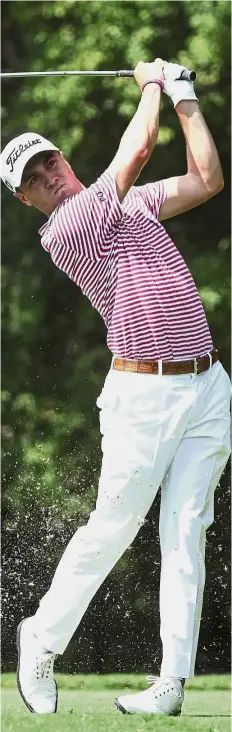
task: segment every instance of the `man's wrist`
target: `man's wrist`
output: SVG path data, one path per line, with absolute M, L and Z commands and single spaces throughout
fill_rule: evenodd
M 188 100 L 182 100 L 177 103 L 175 109 L 178 115 L 185 115 L 191 117 L 194 112 L 199 110 L 199 101 L 194 99 L 190 99 Z
M 157 78 L 153 78 L 153 79 L 148 80 L 143 83 L 141 87 L 141 92 L 143 92 L 146 86 L 152 84 L 156 84 L 163 92 L 164 86 L 164 84 L 162 80 Z
M 161 89 L 159 85 L 157 84 L 151 83 L 153 84 L 147 84 L 144 89 L 141 93 L 141 100 L 144 98 L 149 98 L 156 97 L 161 98 Z

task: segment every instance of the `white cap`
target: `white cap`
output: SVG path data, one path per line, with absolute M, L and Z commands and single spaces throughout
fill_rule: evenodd
M 0 160 L 1 167 L 0 174 L 2 179 L 5 184 L 14 193 L 21 183 L 23 171 L 28 161 L 38 153 L 53 150 L 60 151 L 55 145 L 48 140 L 35 132 L 27 132 L 29 133 L 24 133 L 10 141 L 1 153 Z

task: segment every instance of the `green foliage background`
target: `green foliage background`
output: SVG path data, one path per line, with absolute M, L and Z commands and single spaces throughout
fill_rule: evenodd
M 3 528 L 5 583 L 5 625 L 3 629 L 3 658 L 7 669 L 15 663 L 13 636 L 15 625 L 22 615 L 34 612 L 42 593 L 48 588 L 54 569 L 68 539 L 80 524 L 85 522 L 95 502 L 101 455 L 96 401 L 112 357 L 105 345 L 105 326 L 88 301 L 68 278 L 55 267 L 41 247 L 37 231 L 45 218 L 37 211 L 23 207 L 2 185 L 2 444 Z M 197 209 L 167 222 L 167 228 L 187 262 L 195 279 L 206 309 L 215 345 L 219 348 L 222 361 L 229 370 L 230 317 L 229 260 L 230 228 L 230 2 L 224 1 L 95 2 L 58 1 L 2 3 L 2 70 L 96 69 L 133 68 L 140 59 L 150 61 L 157 56 L 184 63 L 197 71 L 196 87 L 202 110 L 218 147 L 225 179 L 225 189 L 220 195 Z M 9 81 L 2 84 L 2 147 L 14 136 L 28 130 L 37 131 L 54 141 L 69 159 L 78 177 L 88 187 L 108 165 L 116 152 L 121 137 L 138 104 L 140 91 L 133 80 L 88 77 Z M 152 672 L 160 657 L 158 622 L 159 550 L 158 541 L 158 504 L 157 500 L 139 536 L 104 584 L 91 605 L 73 641 L 60 663 L 62 668 L 101 671 L 141 669 L 150 665 Z M 229 641 L 227 637 L 228 607 L 228 555 L 226 531 L 229 527 L 228 508 L 228 475 L 226 471 L 217 494 L 216 508 L 217 522 L 209 532 L 208 576 L 198 660 L 200 670 L 227 671 Z M 185 148 L 177 117 L 168 99 L 163 98 L 159 138 L 155 151 L 140 178 L 140 184 L 185 172 Z

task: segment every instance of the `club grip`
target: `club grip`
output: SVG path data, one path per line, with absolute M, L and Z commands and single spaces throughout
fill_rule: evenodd
M 116 72 L 116 76 L 119 77 L 134 77 L 134 71 L 132 70 L 119 70 L 117 71 Z
M 180 79 L 188 81 L 194 81 L 196 78 L 196 72 L 186 68 L 182 70 L 180 77 Z M 133 77 L 134 75 L 134 71 L 132 70 L 119 70 L 114 73 L 118 77 Z
M 188 81 L 194 81 L 196 78 L 196 73 L 195 71 L 191 71 L 186 68 L 181 72 L 180 79 Z

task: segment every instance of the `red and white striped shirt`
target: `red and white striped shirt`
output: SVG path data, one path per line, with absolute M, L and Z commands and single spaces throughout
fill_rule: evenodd
M 158 219 L 160 208 L 165 199 L 165 183 L 161 182 L 132 187 L 121 204 L 118 199 L 115 181 L 107 170 L 97 181 L 88 188 L 68 198 L 54 210 L 48 221 L 39 231 L 43 247 L 49 252 L 54 263 L 76 283 L 101 315 L 107 327 L 107 344 L 113 355 L 131 359 L 156 359 L 175 360 L 197 357 L 210 351 L 213 345 L 203 306 L 188 268 L 173 242 Z

